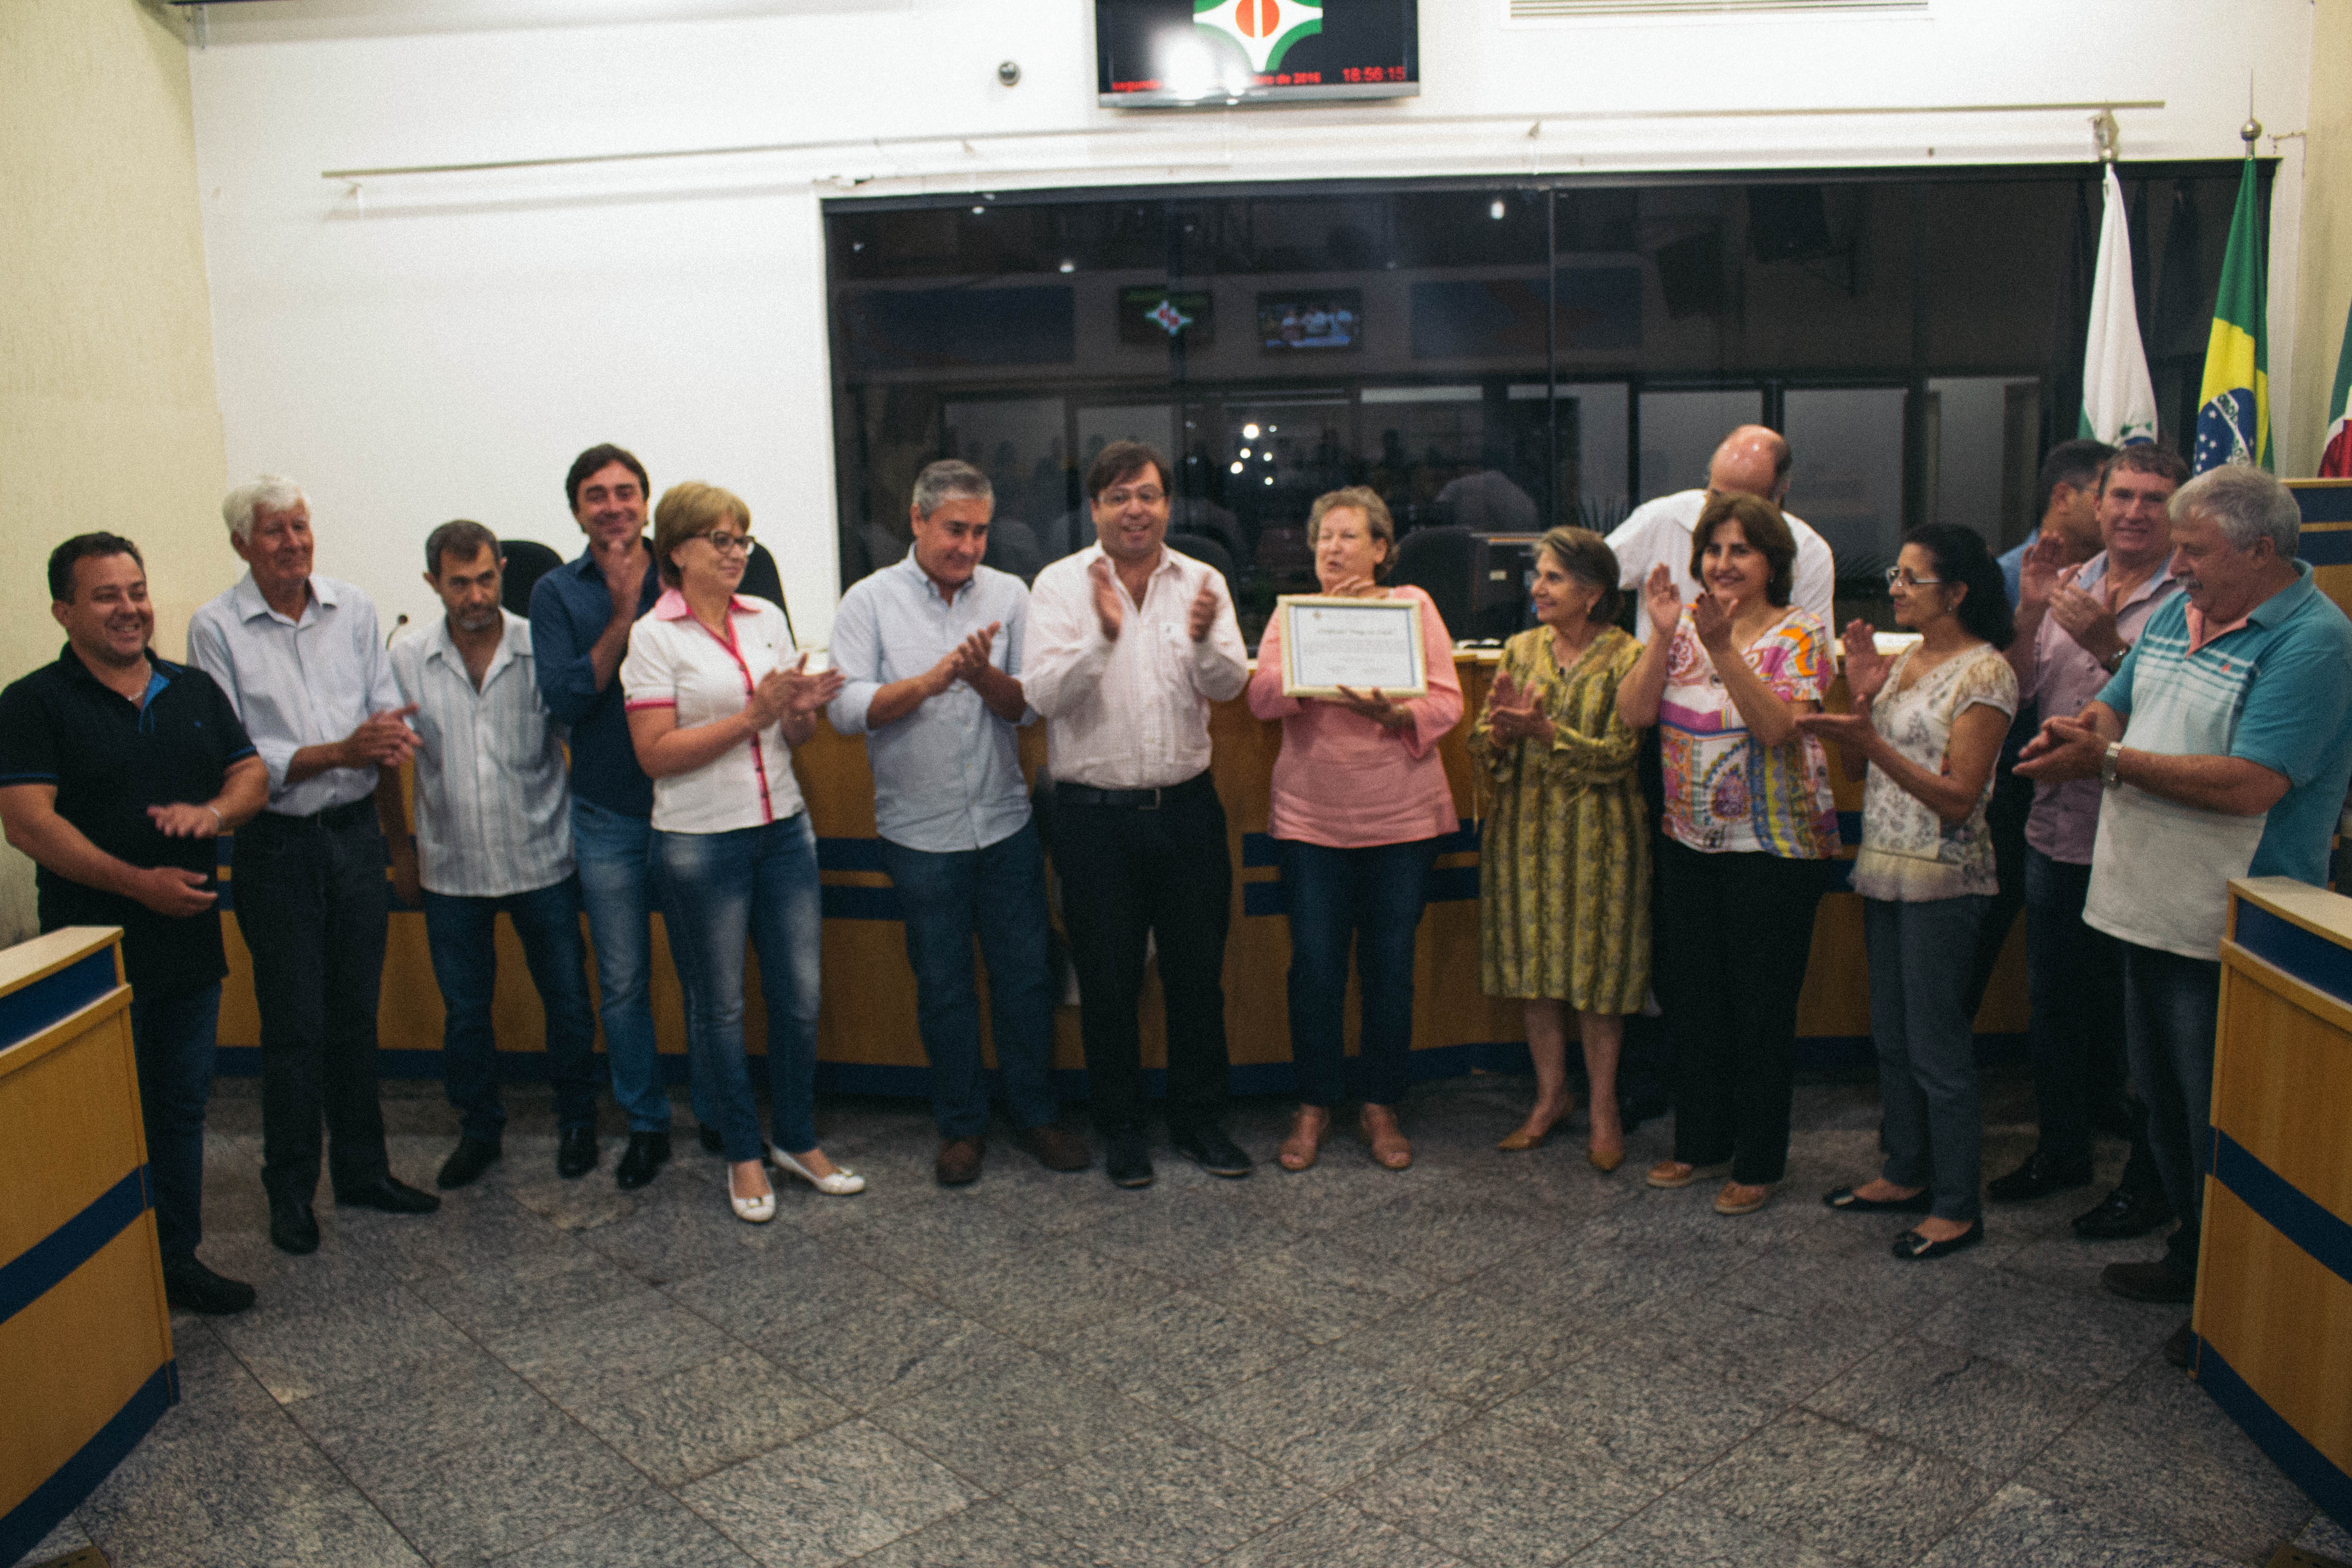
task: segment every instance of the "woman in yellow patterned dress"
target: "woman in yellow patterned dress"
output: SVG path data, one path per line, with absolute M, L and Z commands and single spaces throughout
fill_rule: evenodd
M 1639 739 L 1616 710 L 1617 687 L 1640 657 L 1641 645 L 1612 625 L 1620 598 L 1618 562 L 1601 536 L 1579 528 L 1554 528 L 1538 543 L 1532 600 L 1538 625 L 1510 638 L 1470 743 L 1493 793 L 1480 858 L 1482 987 L 1490 995 L 1521 998 L 1538 1086 L 1538 1099 L 1522 1126 L 1498 1145 L 1511 1151 L 1536 1148 L 1574 1107 L 1566 1086 L 1566 1014 L 1575 1009 L 1591 1093 L 1590 1163 L 1601 1171 L 1614 1170 L 1624 1155 L 1614 1080 L 1625 1015 L 1641 1007 L 1650 975 L 1650 860 L 1645 810 L 1634 773 Z

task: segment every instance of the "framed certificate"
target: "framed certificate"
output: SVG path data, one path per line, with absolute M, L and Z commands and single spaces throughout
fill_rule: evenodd
M 1423 697 L 1428 689 L 1417 598 L 1369 599 L 1285 595 L 1276 603 L 1283 666 L 1283 689 L 1285 696 L 1338 697 L 1343 686 L 1360 693 L 1376 689 L 1385 697 Z

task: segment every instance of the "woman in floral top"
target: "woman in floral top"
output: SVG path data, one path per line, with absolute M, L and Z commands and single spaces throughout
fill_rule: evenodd
M 1665 803 L 1656 896 L 1659 985 L 1675 1063 L 1675 1154 L 1649 1171 L 1649 1184 L 1675 1189 L 1696 1182 L 1706 1166 L 1730 1163 L 1729 1180 L 1714 1200 L 1717 1213 L 1744 1215 L 1763 1206 L 1786 1171 L 1795 1023 L 1826 861 L 1839 847 L 1826 764 L 1819 743 L 1799 731 L 1799 720 L 1816 710 L 1832 676 L 1832 636 L 1819 618 L 1789 604 L 1795 543 L 1776 506 L 1758 497 L 1727 494 L 1709 502 L 1694 528 L 1691 572 L 1706 589 L 1686 610 L 1668 568 L 1656 566 L 1643 590 L 1654 635 L 1620 689 L 1619 706 L 1629 724 L 1659 724 Z
M 1926 1216 L 1894 1240 L 1895 1256 L 1908 1260 L 1938 1257 L 1981 1240 L 1980 1110 L 1966 989 L 1979 926 L 1998 884 L 1985 813 L 2000 747 L 2017 704 L 2015 676 L 2001 652 L 2013 638 L 2013 622 L 2000 569 L 1972 529 L 1939 524 L 1910 532 L 1888 577 L 1897 625 L 1920 633 L 1920 643 L 1890 659 L 1877 653 L 1873 629 L 1858 619 L 1845 632 L 1846 673 L 1853 712 L 1807 719 L 1806 731 L 1838 742 L 1849 776 L 1866 776 L 1862 848 L 1853 867 L 1853 888 L 1864 898 L 1872 1029 L 1880 1061 L 1886 1158 L 1879 1178 L 1826 1195 L 1832 1208 L 1916 1213 Z

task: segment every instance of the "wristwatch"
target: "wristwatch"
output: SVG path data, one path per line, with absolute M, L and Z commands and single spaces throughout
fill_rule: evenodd
M 2116 650 L 2110 658 L 2100 661 L 2102 667 L 2112 675 L 2119 669 L 2121 664 L 2130 652 L 2131 647 L 2130 643 L 2120 643 Z
M 2100 770 L 2100 778 L 2104 786 L 2114 787 L 2119 784 L 2118 772 L 2119 758 L 2124 748 L 2119 741 L 2108 744 L 2105 750 Z

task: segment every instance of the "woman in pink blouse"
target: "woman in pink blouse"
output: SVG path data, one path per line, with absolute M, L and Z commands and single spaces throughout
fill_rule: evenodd
M 1282 721 L 1284 740 L 1272 775 L 1270 830 L 1279 847 L 1292 943 L 1288 982 L 1289 1026 L 1302 1102 L 1276 1158 L 1286 1171 L 1311 1167 L 1347 1087 L 1342 1011 L 1352 942 L 1361 980 L 1360 1129 L 1380 1165 L 1402 1171 L 1413 1158 L 1394 1111 L 1405 1090 L 1412 1027 L 1415 939 L 1428 878 L 1442 842 L 1459 830 L 1459 820 L 1437 747 L 1464 710 L 1450 637 L 1433 604 L 1419 588 L 1382 586 L 1396 552 L 1391 515 L 1375 490 L 1354 486 L 1322 495 L 1314 504 L 1306 530 L 1324 595 L 1363 598 L 1410 597 L 1419 603 L 1428 691 L 1424 697 L 1394 701 L 1376 690 L 1331 700 L 1284 696 L 1278 618 L 1265 636 L 1246 697 L 1258 718 Z

